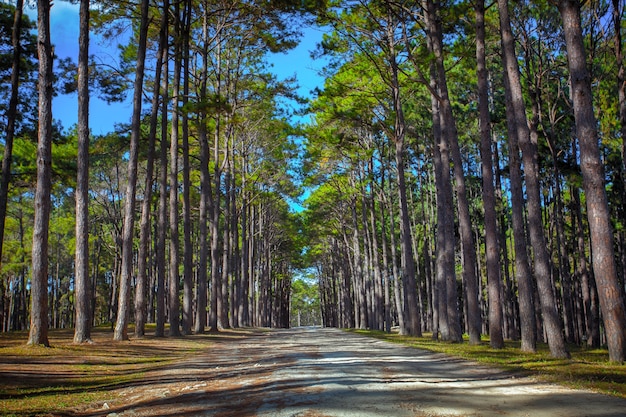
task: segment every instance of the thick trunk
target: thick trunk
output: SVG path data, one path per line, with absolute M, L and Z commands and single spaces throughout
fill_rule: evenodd
M 50 196 L 51 192 L 51 161 L 52 127 L 53 60 L 53 53 L 50 36 L 50 11 L 51 3 L 47 0 L 39 0 L 37 4 L 38 16 L 38 48 L 39 70 L 38 90 L 39 94 L 39 124 L 37 154 L 37 182 L 35 196 L 35 217 L 33 231 L 31 295 L 31 320 L 28 344 L 49 346 L 48 333 L 48 243 L 49 219 L 51 204 Z
M 74 343 L 90 342 L 91 324 L 91 296 L 89 270 L 89 225 L 88 221 L 89 215 L 88 205 L 89 177 L 89 81 L 88 70 L 89 48 L 89 0 L 80 0 L 80 25 L 78 75 L 78 142 L 77 165 L 76 214 L 75 291 L 75 305 L 76 321 L 74 337 Z
M 587 213 L 591 237 L 593 268 L 605 327 L 610 361 L 624 362 L 626 358 L 626 315 L 622 291 L 618 279 L 614 248 L 614 241 L 604 181 L 604 170 L 600 156 L 596 122 L 593 110 L 591 84 L 586 62 L 580 16 L 580 3 L 576 1 L 562 0 L 557 4 L 562 17 L 571 81 L 572 96 L 577 135 L 580 146 L 580 157 L 587 207 Z

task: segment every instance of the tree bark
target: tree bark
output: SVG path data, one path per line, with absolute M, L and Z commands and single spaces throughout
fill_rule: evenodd
M 178 186 L 179 115 L 180 87 L 182 64 L 180 1 L 174 3 L 174 36 L 176 40 L 174 47 L 174 69 L 171 102 L 172 100 L 171 119 L 170 151 L 169 192 L 169 268 L 168 296 L 169 308 L 169 335 L 176 337 L 181 335 L 180 329 L 179 270 L 180 241 L 179 237 Z
M 122 263 L 119 294 L 117 319 L 113 338 L 117 341 L 128 340 L 128 325 L 130 310 L 130 292 L 133 262 L 134 212 L 135 207 L 139 144 L 141 133 L 141 111 L 143 91 L 143 85 L 149 18 L 148 14 L 149 0 L 142 0 L 141 7 L 141 16 L 134 87 L 133 106 L 133 111 L 131 123 L 131 134 L 128 167 L 128 181 L 125 195 L 124 212 L 124 222 L 122 240 Z
M 511 83 L 509 74 L 520 74 L 514 52 L 504 55 L 505 45 L 513 46 L 513 42 L 508 15 L 508 2 L 504 0 L 498 0 L 498 6 L 500 11 L 502 43 L 504 66 L 504 77 L 506 104 L 507 129 L 509 142 L 509 162 L 512 221 L 515 250 L 515 269 L 518 285 L 521 333 L 522 342 L 521 349 L 526 352 L 536 352 L 537 329 L 536 331 L 534 291 L 530 266 L 527 249 L 524 215 L 524 202 L 518 141 L 518 124 L 512 103 L 514 99 L 511 92 Z M 508 56 L 510 61 L 505 60 Z
M 48 333 L 48 244 L 49 219 L 51 206 L 51 165 L 52 125 L 53 71 L 53 52 L 50 34 L 50 13 L 51 3 L 47 0 L 38 0 L 37 5 L 38 16 L 37 20 L 38 42 L 39 76 L 38 84 L 39 100 L 39 109 L 38 114 L 39 122 L 37 156 L 37 182 L 35 196 L 35 217 L 33 231 L 31 292 L 31 311 L 30 330 L 28 344 L 49 346 Z
M 394 55 L 390 60 L 391 64 L 391 73 L 392 101 L 395 114 L 394 127 L 394 136 L 396 172 L 398 187 L 398 199 L 400 218 L 400 236 L 402 283 L 407 301 L 405 307 L 407 314 L 405 321 L 406 328 L 401 330 L 404 333 L 415 336 L 422 336 L 420 313 L 418 302 L 415 266 L 413 256 L 411 236 L 409 210 L 407 200 L 407 191 L 404 162 L 406 125 L 402 107 L 400 86 L 398 78 L 398 64 Z M 394 35 L 389 33 L 390 38 Z
M 156 253 L 157 275 L 156 326 L 155 337 L 163 337 L 165 334 L 166 308 L 166 294 L 165 290 L 167 270 L 166 265 L 167 214 L 167 200 L 168 160 L 167 156 L 168 144 L 167 130 L 168 122 L 168 108 L 169 70 L 167 65 L 169 52 L 166 41 L 163 53 L 163 74 L 162 81 L 163 85 L 161 89 L 163 95 L 162 99 L 159 160 L 159 196 L 157 226 Z M 165 15 L 170 15 L 165 11 L 169 9 L 169 1 L 165 0 L 163 6 Z M 167 28 L 164 36 L 167 40 Z M 165 29 L 169 26 L 165 24 Z
M 195 333 L 203 333 L 207 323 L 207 276 L 209 252 L 208 239 L 208 229 L 207 224 L 209 213 L 209 202 L 211 187 L 210 183 L 209 162 L 209 144 L 208 146 L 206 111 L 201 107 L 198 112 L 198 136 L 199 148 L 200 182 L 199 225 L 199 261 L 196 291 L 196 316 Z M 203 43 L 201 51 L 202 63 L 202 67 L 200 75 L 200 85 L 199 100 L 201 104 L 206 101 L 206 90 L 208 75 L 208 25 L 206 13 L 203 17 L 202 39 Z
M 600 156 L 596 122 L 593 109 L 590 75 L 586 66 L 586 57 L 582 35 L 579 1 L 559 0 L 558 6 L 562 19 L 568 57 L 576 131 L 580 147 L 580 161 L 587 204 L 587 213 L 591 237 L 593 266 L 602 314 L 604 320 L 610 361 L 623 362 L 626 358 L 626 312 L 621 288 L 619 283 L 615 258 L 613 233 L 605 188 L 604 170 Z
M 77 165 L 76 212 L 75 289 L 75 307 L 76 321 L 74 337 L 74 343 L 80 343 L 89 342 L 91 334 L 91 296 L 89 270 L 89 171 L 89 81 L 88 67 L 89 53 L 89 0 L 80 0 L 80 20 L 78 78 L 78 142 Z
M 431 45 L 435 58 L 435 70 L 438 87 L 440 104 L 440 112 L 442 119 L 441 128 L 442 134 L 447 142 L 453 164 L 454 182 L 456 188 L 459 229 L 463 259 L 463 281 L 467 298 L 467 309 L 468 327 L 471 344 L 480 344 L 481 323 L 480 308 L 478 301 L 478 283 L 476 273 L 476 256 L 465 183 L 462 158 L 458 142 L 458 132 L 449 97 L 443 52 L 443 36 L 437 2 L 428 1 L 428 26 L 431 39 Z M 449 283 L 450 291 L 448 302 L 451 337 L 454 341 L 462 342 L 462 333 L 457 303 L 451 304 L 452 296 L 456 294 L 455 289 Z
M 190 169 L 189 126 L 189 118 L 188 113 L 184 111 L 182 115 L 182 138 L 183 168 L 182 172 L 183 190 L 183 289 L 182 328 L 182 333 L 187 335 L 192 333 L 193 319 L 193 255 L 190 194 L 191 190 Z M 190 71 L 189 67 L 190 59 L 190 46 L 191 0 L 184 1 L 183 23 L 182 50 L 183 58 L 183 88 L 182 107 L 185 108 L 188 102 L 189 94 Z
M 148 318 L 147 310 L 148 278 L 148 264 L 151 218 L 151 211 L 154 177 L 154 164 L 160 95 L 161 74 L 167 39 L 167 25 L 168 13 L 162 13 L 159 41 L 159 46 L 157 51 L 154 84 L 148 141 L 144 195 L 142 203 L 138 257 L 138 266 L 135 299 L 135 337 L 141 337 L 145 336 L 145 325 Z
M 500 349 L 504 348 L 501 292 L 500 255 L 496 217 L 496 204 L 493 173 L 491 131 L 491 122 L 489 112 L 488 82 L 485 53 L 485 45 L 484 0 L 476 0 L 475 5 L 476 27 L 476 46 L 478 91 L 479 125 L 481 141 L 480 147 L 482 167 L 483 201 L 484 208 L 486 267 L 488 286 L 488 301 L 490 346 L 495 349 Z

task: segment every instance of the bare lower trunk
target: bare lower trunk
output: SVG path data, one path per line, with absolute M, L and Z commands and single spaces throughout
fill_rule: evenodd
M 76 320 L 74 338 L 75 343 L 90 342 L 91 326 L 91 296 L 89 270 L 89 226 L 88 222 L 89 180 L 89 87 L 88 67 L 89 47 L 89 0 L 81 0 L 80 7 L 79 61 L 78 66 L 78 142 L 77 165 L 76 210 L 75 293 L 75 300 Z
M 524 215 L 524 202 L 521 171 L 521 163 L 519 155 L 517 119 L 515 115 L 509 74 L 520 73 L 516 62 L 511 63 L 505 62 L 504 75 L 505 93 L 507 106 L 506 107 L 507 127 L 509 143 L 509 164 L 511 195 L 512 222 L 515 250 L 515 270 L 518 283 L 521 333 L 522 342 L 521 349 L 526 352 L 534 352 L 536 348 L 537 332 L 536 328 L 535 313 L 534 291 L 530 266 L 527 249 Z M 503 51 L 505 44 L 512 45 L 512 38 L 508 16 L 508 2 L 504 0 L 498 0 L 501 19 L 501 28 Z
M 39 124 L 37 154 L 37 182 L 35 196 L 35 218 L 33 230 L 31 294 L 31 320 L 28 344 L 49 346 L 48 333 L 48 238 L 49 225 L 51 182 L 52 108 L 53 78 L 53 53 L 50 36 L 50 11 L 51 3 L 47 0 L 39 0 L 37 4 L 38 16 L 38 43 L 39 77 L 38 85 L 39 97 Z
M 128 168 L 128 176 L 124 207 L 124 220 L 122 240 L 122 261 L 117 318 L 113 339 L 119 341 L 128 339 L 128 325 L 130 310 L 130 292 L 133 262 L 134 213 L 136 197 L 137 170 L 138 166 L 139 144 L 141 133 L 141 109 L 143 94 L 144 67 L 146 54 L 146 46 L 149 18 L 148 14 L 149 0 L 142 0 L 141 7 L 141 19 L 135 76 L 133 103 L 133 112 L 131 124 L 131 135 Z
M 163 56 L 165 52 L 167 13 L 162 14 L 159 44 L 156 59 L 156 66 L 154 80 L 154 84 L 148 141 L 145 184 L 144 189 L 144 198 L 142 202 L 138 256 L 138 267 L 135 298 L 135 337 L 143 337 L 145 333 L 145 325 L 148 318 L 148 294 L 152 294 L 148 290 L 148 264 L 151 220 L 151 212 L 154 165 L 158 119 L 160 86 L 163 61 Z
M 456 189 L 459 230 L 461 242 L 463 278 L 467 302 L 467 308 L 468 330 L 471 344 L 480 344 L 481 322 L 480 310 L 478 300 L 478 280 L 476 274 L 476 256 L 464 176 L 462 159 L 458 141 L 458 134 L 449 96 L 448 91 L 443 52 L 443 39 L 437 2 L 428 1 L 428 24 L 431 41 L 431 45 L 435 58 L 435 71 L 439 94 L 441 122 L 441 131 L 448 145 L 454 174 L 454 184 Z M 459 313 L 456 300 L 452 304 L 452 297 L 457 295 L 455 278 L 454 282 L 449 282 L 448 306 L 449 310 L 449 322 L 451 333 L 451 340 L 461 342 L 462 338 Z M 442 169 L 449 169 L 445 165 Z
M 485 231 L 485 245 L 487 278 L 488 282 L 489 324 L 490 347 L 500 349 L 504 347 L 501 293 L 500 255 L 498 240 L 498 232 L 496 218 L 496 204 L 493 173 L 491 133 L 488 96 L 488 83 L 486 66 L 485 49 L 484 0 L 478 0 L 475 5 L 476 13 L 476 52 L 477 58 L 478 100 L 480 123 L 482 175 Z
M 562 18 L 567 51 L 577 136 L 580 144 L 580 156 L 587 207 L 587 212 L 591 237 L 593 266 L 606 333 L 610 361 L 621 362 L 626 361 L 626 314 L 622 292 L 618 279 L 614 248 L 614 241 L 604 181 L 605 176 L 598 145 L 597 127 L 593 109 L 590 77 L 587 69 L 580 17 L 580 5 L 579 1 L 561 0 L 558 5 Z

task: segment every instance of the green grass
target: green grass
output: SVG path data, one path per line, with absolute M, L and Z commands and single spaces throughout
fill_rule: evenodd
M 556 359 L 551 357 L 547 345 L 540 344 L 536 353 L 525 353 L 520 350 L 520 342 L 506 341 L 504 349 L 492 349 L 487 338 L 479 345 L 469 345 L 466 338 L 463 343 L 449 343 L 432 340 L 431 335 L 425 333 L 423 337 L 402 336 L 396 333 L 389 334 L 380 331 L 354 330 L 353 332 L 409 346 L 449 355 L 484 364 L 492 365 L 510 371 L 532 376 L 542 381 L 561 384 L 573 388 L 587 389 L 619 397 L 626 398 L 626 365 L 609 362 L 607 349 L 587 349 L 576 346 L 569 346 L 572 359 Z

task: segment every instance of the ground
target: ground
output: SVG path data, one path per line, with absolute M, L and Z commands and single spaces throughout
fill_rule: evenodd
M 82 416 L 233 416 L 335 416 L 339 417 L 396 416 L 626 416 L 626 400 L 539 383 L 534 380 L 436 354 L 330 329 L 310 328 L 247 333 L 243 338 L 218 340 L 212 348 L 173 365 L 146 374 L 143 383 L 122 388 L 110 393 L 110 401 L 73 411 Z
M 93 384 L 97 400 L 79 406 L 68 404 L 61 415 L 82 416 L 144 416 L 287 417 L 454 416 L 515 416 L 550 417 L 599 416 L 614 417 L 626 415 L 626 400 L 539 382 L 531 378 L 428 352 L 333 329 L 298 328 L 287 330 L 263 330 L 253 329 L 225 332 L 205 338 L 201 336 L 116 342 L 106 358 L 97 356 L 98 342 L 93 347 L 93 357 L 89 353 L 91 348 L 77 347 L 72 372 L 54 366 L 55 355 L 46 354 L 37 359 L 11 365 L 12 358 L 5 356 L 0 362 L 0 382 L 9 378 L 15 386 L 41 383 L 42 387 L 61 380 L 67 388 L 69 379 L 76 378 L 76 389 L 84 389 L 91 373 L 100 379 L 108 373 L 115 377 L 109 385 Z M 133 376 L 123 382 L 124 374 Z M 182 344 L 185 354 L 179 358 Z M 76 368 L 78 362 L 86 365 Z

